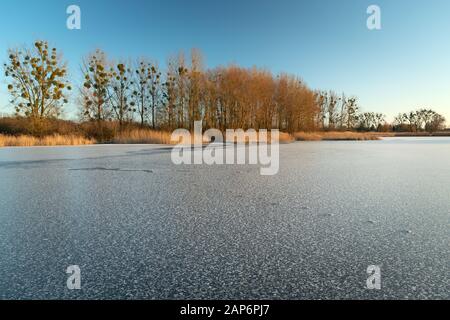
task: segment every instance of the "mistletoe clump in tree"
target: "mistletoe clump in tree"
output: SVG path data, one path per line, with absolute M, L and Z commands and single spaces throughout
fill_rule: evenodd
M 132 98 L 132 88 L 134 84 L 131 78 L 132 77 L 132 73 L 131 69 L 127 68 L 124 63 L 119 63 L 115 68 L 111 68 L 110 70 L 112 77 L 112 82 L 110 86 L 110 92 L 109 94 L 114 117 L 119 123 L 120 128 L 122 128 L 123 124 L 132 118 L 134 112 L 136 112 L 135 103 Z
M 33 120 L 40 120 L 59 117 L 61 113 L 63 105 L 68 103 L 67 96 L 67 91 L 72 90 L 67 78 L 67 70 L 64 62 L 63 64 L 61 55 L 58 55 L 56 47 L 49 50 L 48 42 L 44 41 L 37 41 L 34 45 L 34 49 L 21 49 L 9 50 L 9 62 L 4 64 L 5 70 L 5 76 L 9 79 L 8 88 L 12 98 L 11 102 L 14 106 L 17 115 L 25 116 Z
M 111 82 L 112 74 L 108 70 L 108 64 L 105 55 L 102 51 L 98 50 L 88 58 L 83 64 L 84 83 L 83 85 L 82 92 L 83 118 L 100 122 L 109 118 L 110 117 L 109 102 L 110 101 L 108 89 Z
M 160 103 L 162 90 L 161 85 L 161 75 L 156 64 L 152 64 L 144 60 L 138 62 L 138 66 L 135 71 L 136 73 L 136 79 L 133 93 L 132 95 L 136 101 L 137 111 L 139 114 L 141 126 L 144 126 L 145 120 L 151 115 L 152 128 L 155 129 L 156 125 L 156 114 L 157 108 Z
M 177 98 L 176 93 L 176 78 L 169 71 L 166 76 L 166 81 L 162 85 L 163 90 L 162 91 L 162 100 L 165 107 L 162 114 L 166 115 L 165 119 L 166 125 L 167 123 L 168 128 L 174 128 L 175 124 L 176 98 Z

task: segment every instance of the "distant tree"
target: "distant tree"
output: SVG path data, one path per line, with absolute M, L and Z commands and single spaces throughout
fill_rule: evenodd
M 434 113 L 431 118 L 429 122 L 426 125 L 426 130 L 431 133 L 441 130 L 444 130 L 446 121 L 445 117 L 437 113 Z
M 375 130 L 380 131 L 385 123 L 385 115 L 380 113 L 369 112 L 365 112 L 360 114 L 359 114 L 358 118 L 359 126 L 359 130 L 369 131 L 373 131 Z
M 421 128 L 419 129 L 426 129 L 426 127 L 431 121 L 436 112 L 430 109 L 419 109 L 421 110 L 417 111 L 421 120 Z
M 188 71 L 188 75 L 189 79 L 188 84 L 188 101 L 189 109 L 188 114 L 189 120 L 189 127 L 192 131 L 195 120 L 196 121 L 201 120 L 201 108 L 202 90 L 204 85 L 203 58 L 201 52 L 197 49 L 192 49 L 191 54 L 191 65 Z
M 328 129 L 333 130 L 336 126 L 336 122 L 338 122 L 338 114 L 337 107 L 338 103 L 341 99 L 342 98 L 338 97 L 336 93 L 332 91 L 331 90 L 328 96 L 327 112 L 328 122 Z
M 108 93 L 114 117 L 119 123 L 119 125 L 122 129 L 124 123 L 132 119 L 133 113 L 137 111 L 135 102 L 132 98 L 132 88 L 134 84 L 132 80 L 132 70 L 124 63 L 118 63 L 116 66 L 111 68 L 110 71 L 112 78 L 108 91 Z
M 403 113 L 399 113 L 394 119 L 393 125 L 394 131 L 406 131 L 407 123 L 406 125 L 407 119 L 407 118 L 405 114 Z
M 136 77 L 134 84 L 133 91 L 132 95 L 136 102 L 135 102 L 140 120 L 141 127 L 143 127 L 147 119 L 151 104 L 149 90 L 150 85 L 150 81 L 149 70 L 151 66 L 144 58 L 138 61 L 135 69 Z
M 375 113 L 373 117 L 374 121 L 374 126 L 377 131 L 380 131 L 382 127 L 385 122 L 385 115 L 381 113 Z
M 418 132 L 416 131 L 421 131 L 423 123 L 423 119 L 421 113 L 418 111 L 414 111 L 409 113 L 409 121 L 413 130 L 413 131 Z
M 436 131 L 445 129 L 445 125 L 446 119 L 441 115 L 434 111 L 430 109 L 421 109 L 416 111 L 412 111 L 408 113 L 402 113 L 397 116 L 394 120 L 394 129 L 397 131 L 410 131 L 408 132 L 427 131 L 431 133 Z
M 342 95 L 340 99 L 340 107 L 338 119 L 338 126 L 341 131 L 344 127 L 346 121 L 347 115 L 347 106 L 348 100 L 344 92 Z
M 161 102 L 162 94 L 161 73 L 158 68 L 157 64 L 148 62 L 144 59 L 140 59 L 135 70 L 136 76 L 133 94 L 136 99 L 136 104 L 141 126 L 143 126 L 147 118 L 151 117 L 152 128 L 156 129 L 156 121 L 157 109 Z
M 94 54 L 90 55 L 87 60 L 83 62 L 82 69 L 84 80 L 83 86 L 81 89 L 83 112 L 82 116 L 86 119 L 100 121 L 108 119 L 111 115 L 111 111 L 109 105 L 110 98 L 108 93 L 108 89 L 110 84 L 112 75 L 109 69 L 105 54 L 98 49 Z
M 323 91 L 317 91 L 316 94 L 316 102 L 318 106 L 319 109 L 317 115 L 316 114 L 317 127 L 320 127 L 321 129 L 325 129 L 326 125 L 325 120 L 326 122 L 326 116 L 327 110 L 326 112 L 327 106 L 328 96 L 327 92 Z
M 158 68 L 157 64 L 152 64 L 149 69 L 148 72 L 150 83 L 149 91 L 151 99 L 151 104 L 152 124 L 152 128 L 155 129 L 157 125 L 157 118 L 158 110 L 157 110 L 160 105 L 162 96 L 162 92 L 161 73 Z
M 186 64 L 184 52 L 180 52 L 177 56 L 170 59 L 169 64 L 169 72 L 172 78 L 173 92 L 172 92 L 174 100 L 174 107 L 173 111 L 175 112 L 174 116 L 175 116 L 176 127 L 181 128 L 189 128 L 188 119 L 188 107 L 189 99 L 188 90 L 189 74 L 189 70 Z
M 162 85 L 163 90 L 162 95 L 162 101 L 164 108 L 162 111 L 164 115 L 166 123 L 166 127 L 173 130 L 176 126 L 176 79 L 170 71 L 166 74 L 166 81 Z
M 47 118 L 54 118 L 60 116 L 64 104 L 68 103 L 67 96 L 67 91 L 72 90 L 67 78 L 67 69 L 65 63 L 62 62 L 62 56 L 58 54 L 56 48 L 49 49 L 49 44 L 45 41 L 37 41 L 34 45 L 33 49 L 13 49 L 9 50 L 9 62 L 4 64 L 5 71 L 5 75 L 9 80 L 7 87 L 12 97 L 11 103 L 14 105 L 16 114 L 25 116 L 36 120 Z
M 348 130 L 353 129 L 356 125 L 358 120 L 358 116 L 359 108 L 357 104 L 357 99 L 355 97 L 347 99 L 346 108 L 346 126 Z

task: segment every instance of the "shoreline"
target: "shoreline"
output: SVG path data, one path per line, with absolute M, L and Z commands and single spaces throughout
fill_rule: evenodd
M 47 147 L 58 146 L 62 147 L 66 146 L 103 145 L 175 145 L 175 143 L 170 143 L 170 134 L 163 131 L 152 131 L 151 136 L 147 137 L 143 135 L 115 138 L 110 142 L 99 141 L 79 135 L 52 135 L 41 137 L 36 137 L 29 135 L 22 135 L 16 136 L 0 134 L 0 148 L 15 147 Z M 331 131 L 327 132 L 299 132 L 292 134 L 280 132 L 280 144 L 287 144 L 295 142 L 341 141 L 376 141 L 385 138 L 394 138 L 435 137 L 450 137 L 450 132 L 423 133 L 425 132 L 415 133 L 403 132 L 399 133 L 387 132 L 355 132 L 349 131 L 345 132 L 337 131 Z

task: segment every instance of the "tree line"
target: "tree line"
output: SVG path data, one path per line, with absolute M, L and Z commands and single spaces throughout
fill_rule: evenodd
M 393 126 L 396 131 L 402 131 L 417 132 L 426 131 L 432 133 L 444 129 L 446 120 L 443 116 L 434 111 L 430 109 L 420 109 L 420 110 L 409 112 L 411 113 L 402 113 L 397 116 L 394 120 Z
M 101 126 L 106 122 L 115 121 L 121 129 L 131 123 L 155 129 L 172 130 L 176 128 L 193 129 L 194 121 L 202 121 L 205 128 L 217 128 L 223 130 L 230 128 L 279 129 L 287 132 L 327 130 L 352 130 L 371 131 L 398 130 L 419 131 L 423 130 L 434 131 L 442 129 L 445 122 L 444 117 L 431 110 L 421 110 L 398 116 L 392 126 L 387 125 L 384 114 L 361 111 L 357 98 L 329 91 L 312 90 L 299 77 L 284 73 L 277 75 L 260 68 L 244 68 L 234 65 L 205 69 L 200 51 L 193 49 L 188 57 L 181 53 L 167 60 L 167 70 L 162 71 L 155 60 L 144 58 L 117 62 L 111 59 L 102 50 L 97 50 L 83 59 L 81 66 L 83 80 L 75 95 L 79 111 L 80 120 Z M 13 49 L 8 50 L 8 61 L 4 65 L 11 101 L 17 115 L 37 121 L 60 118 L 64 106 L 69 102 L 70 91 L 74 91 L 70 82 L 66 64 L 56 48 L 50 48 L 47 41 L 36 41 L 31 48 Z

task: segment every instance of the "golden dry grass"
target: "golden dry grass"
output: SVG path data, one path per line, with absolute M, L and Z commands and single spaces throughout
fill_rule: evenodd
M 318 141 L 322 140 L 322 134 L 320 133 L 302 132 L 297 132 L 293 134 L 295 140 L 298 141 Z
M 51 136 L 39 137 L 35 137 L 26 135 L 14 136 L 4 135 L 0 135 L 0 147 L 15 147 L 22 146 L 20 147 L 41 146 L 63 146 L 82 145 L 95 144 L 96 142 L 95 140 L 86 138 L 81 136 L 73 135 L 60 135 L 56 134 Z
M 0 147 L 29 146 L 56 146 L 85 145 L 98 143 L 95 140 L 76 135 L 58 135 L 58 134 L 42 137 L 35 137 L 27 135 L 13 136 L 0 134 Z M 385 133 L 369 133 L 347 132 L 298 132 L 291 135 L 280 131 L 279 140 L 280 143 L 289 143 L 295 141 L 311 141 L 334 140 L 377 140 L 383 136 L 392 136 Z M 171 140 L 171 132 L 159 131 L 148 129 L 134 129 L 126 131 L 117 134 L 111 142 L 115 144 L 176 144 L 180 142 Z M 203 144 L 210 142 L 203 140 Z M 267 141 L 270 142 L 270 133 Z M 192 137 L 192 144 L 194 142 Z
M 295 138 L 291 135 L 289 133 L 281 132 L 279 134 L 279 142 L 282 143 L 287 143 L 294 142 L 295 140 Z
M 323 136 L 323 140 L 352 140 L 350 141 L 359 140 L 378 140 L 379 138 L 378 136 L 371 133 L 348 132 L 347 132 L 325 132 Z
M 112 143 L 117 144 L 177 144 L 182 141 L 171 141 L 171 133 L 164 131 L 159 131 L 148 129 L 134 129 L 132 130 L 128 130 L 117 134 L 112 141 Z M 279 139 L 280 143 L 286 143 L 294 141 L 293 137 L 287 133 L 280 132 Z M 202 136 L 195 140 L 198 141 L 202 141 L 203 144 L 207 144 L 210 142 L 204 137 Z M 194 144 L 194 134 L 191 134 L 191 139 L 190 144 Z M 255 141 L 246 139 L 244 143 L 253 142 L 257 142 L 257 138 Z M 268 140 L 270 143 L 270 132 L 268 135 Z M 234 141 L 241 143 L 244 141 Z
M 337 132 L 316 132 L 312 133 L 300 132 L 294 133 L 295 140 L 300 141 L 346 141 L 367 140 L 379 140 L 380 135 L 372 133 L 368 133 L 352 132 L 349 131 L 345 132 Z
M 174 144 L 171 140 L 171 133 L 163 131 L 159 131 L 147 129 L 132 129 L 134 130 L 125 131 L 117 134 L 114 138 L 112 142 L 116 144 Z
M 371 132 L 370 134 L 374 135 L 374 136 L 382 138 L 383 137 L 395 137 L 397 134 L 394 132 Z
M 294 137 L 288 133 L 283 132 L 279 132 L 279 143 L 289 143 L 295 141 Z M 255 137 L 248 137 L 246 136 L 244 140 L 240 139 L 235 139 L 234 143 L 258 143 L 260 137 L 257 133 Z M 267 133 L 267 143 L 271 143 L 271 133 L 269 130 Z

